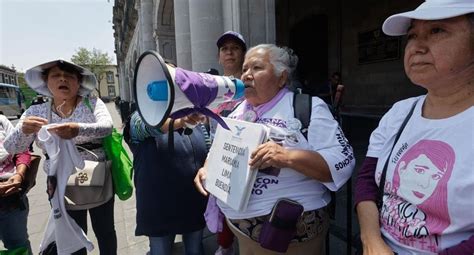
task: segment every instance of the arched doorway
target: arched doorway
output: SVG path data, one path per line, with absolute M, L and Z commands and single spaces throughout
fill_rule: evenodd
M 293 49 L 299 58 L 299 62 L 297 68 L 297 76 L 303 87 L 304 92 L 312 95 L 316 95 L 321 91 L 321 87 L 327 83 L 328 75 L 328 19 L 326 15 L 320 14 L 315 15 L 313 14 L 305 17 L 295 24 L 290 28 L 289 47 Z M 314 40 L 310 40 L 310 38 L 317 38 Z

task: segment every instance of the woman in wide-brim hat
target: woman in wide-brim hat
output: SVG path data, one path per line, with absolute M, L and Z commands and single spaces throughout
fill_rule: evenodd
M 426 89 L 428 94 L 399 101 L 384 115 L 377 128 L 372 133 L 366 158 L 359 172 L 356 188 L 355 200 L 360 226 L 364 254 L 474 254 L 474 222 L 473 218 L 474 198 L 473 144 L 474 139 L 474 0 L 427 0 L 415 10 L 390 16 L 383 24 L 383 32 L 389 35 L 407 35 L 404 60 L 405 72 L 413 83 Z M 409 120 L 404 129 L 400 128 L 405 119 Z M 402 133 L 397 140 L 399 129 Z
M 88 95 L 97 87 L 97 81 L 93 73 L 85 68 L 70 62 L 61 59 L 57 59 L 39 65 L 27 70 L 25 78 L 29 86 L 38 93 L 50 97 L 49 102 L 32 106 L 27 109 L 20 119 L 14 131 L 5 142 L 5 148 L 11 153 L 26 150 L 31 143 L 37 139 L 37 132 L 46 124 L 55 123 L 59 124 L 47 130 L 63 139 L 72 139 L 76 145 L 83 145 L 94 152 L 98 157 L 99 162 L 105 160 L 105 155 L 102 145 L 102 138 L 112 133 L 113 124 L 112 119 L 104 103 L 100 99 Z M 83 208 L 76 207 L 74 211 L 66 205 L 67 212 L 78 224 L 83 230 L 87 230 L 87 211 L 89 211 L 93 228 L 97 238 L 101 254 L 116 254 L 117 243 L 114 225 L 114 206 L 113 191 L 106 202 L 88 205 Z M 80 151 L 80 155 L 84 159 L 97 161 L 95 157 L 84 151 Z M 103 189 L 112 190 L 111 178 L 105 182 Z M 44 165 L 47 173 L 50 166 L 48 158 Z M 86 254 L 86 250 L 82 249 L 73 254 Z M 44 150 L 44 146 L 37 142 L 38 146 Z

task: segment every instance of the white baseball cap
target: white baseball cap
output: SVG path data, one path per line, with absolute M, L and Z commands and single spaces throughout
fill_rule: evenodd
M 394 36 L 398 36 L 406 34 L 412 19 L 423 20 L 440 20 L 460 16 L 474 12 L 474 0 L 427 0 L 413 11 L 405 12 L 393 15 L 386 19 L 382 27 L 383 32 L 388 35 Z
M 43 77 L 43 72 L 48 69 L 53 67 L 59 64 L 65 64 L 70 66 L 77 70 L 82 76 L 82 79 L 78 93 L 78 95 L 82 96 L 86 96 L 95 89 L 98 83 L 96 78 L 94 74 L 89 70 L 83 67 L 68 61 L 59 58 L 59 59 L 54 60 L 38 65 L 27 70 L 25 74 L 25 79 L 30 88 L 31 88 L 38 93 L 45 96 L 52 97 L 52 95 Z

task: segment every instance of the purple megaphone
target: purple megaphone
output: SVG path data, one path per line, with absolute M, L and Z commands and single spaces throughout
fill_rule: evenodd
M 232 79 L 228 77 L 190 71 L 180 68 L 175 68 L 166 64 L 158 53 L 154 51 L 147 51 L 142 54 L 138 60 L 135 71 L 134 88 L 134 94 L 138 110 L 145 123 L 151 126 L 160 127 L 167 118 L 180 118 L 195 112 L 197 112 L 213 118 L 225 128 L 228 128 L 224 121 L 219 116 L 212 112 L 209 108 L 213 108 L 224 102 L 237 100 L 244 95 L 244 85 L 242 81 L 238 79 Z

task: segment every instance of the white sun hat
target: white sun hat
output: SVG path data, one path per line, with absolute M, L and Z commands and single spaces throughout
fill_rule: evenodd
M 25 79 L 30 88 L 31 88 L 38 93 L 45 96 L 52 97 L 52 95 L 43 77 L 43 73 L 45 70 L 55 66 L 59 64 L 64 64 L 69 65 L 74 68 L 82 75 L 82 79 L 78 93 L 78 95 L 82 96 L 86 96 L 96 88 L 97 84 L 97 80 L 94 74 L 89 70 L 83 67 L 68 61 L 61 59 L 56 59 L 36 66 L 31 68 L 26 71 L 25 75 Z
M 383 32 L 388 35 L 395 36 L 403 35 L 407 33 L 408 28 L 411 24 L 411 19 L 424 20 L 440 20 L 460 16 L 474 12 L 474 0 L 427 0 L 413 11 L 406 12 L 393 15 L 386 19 L 382 27 Z

